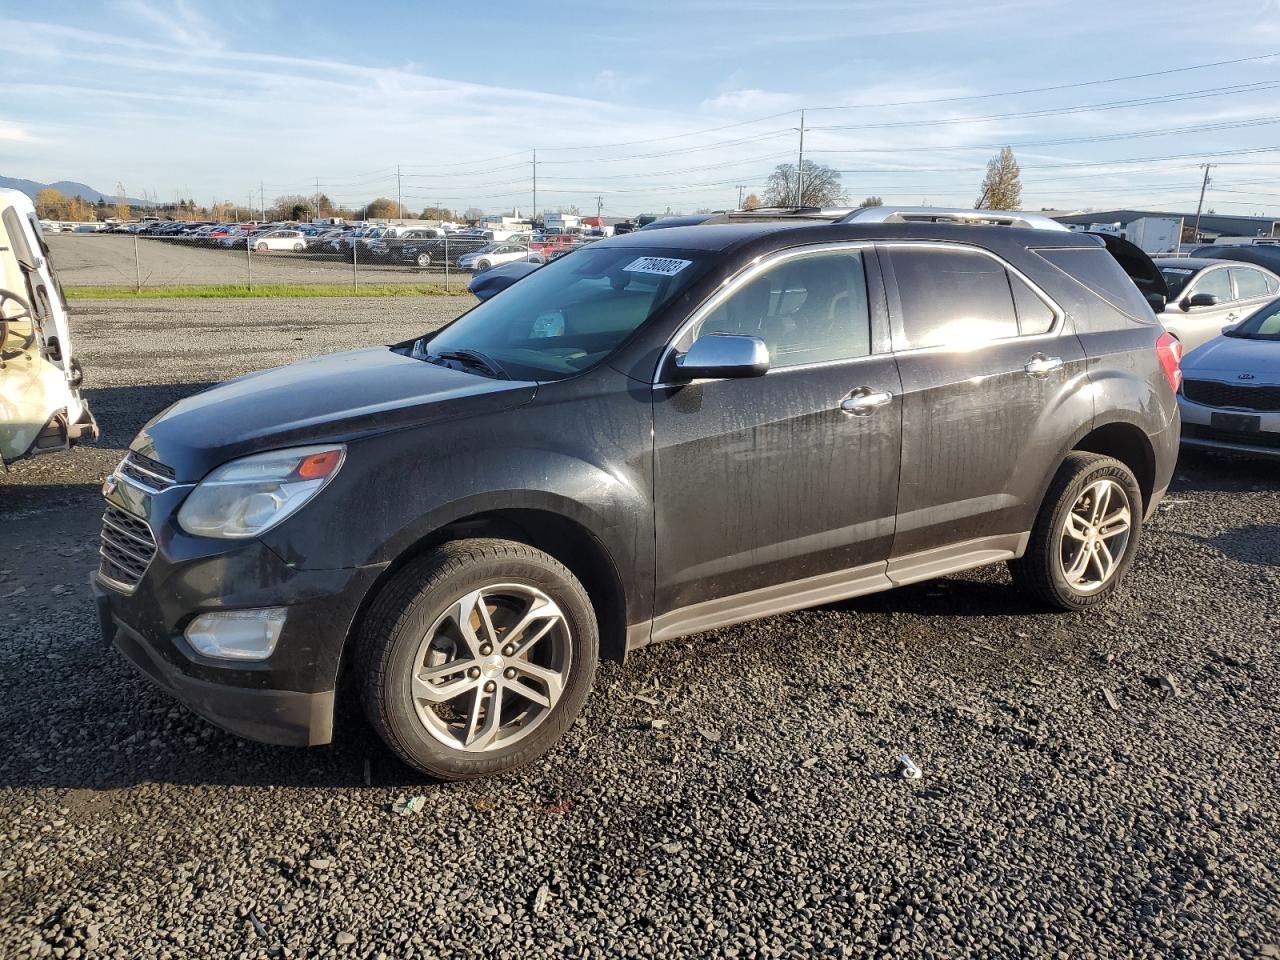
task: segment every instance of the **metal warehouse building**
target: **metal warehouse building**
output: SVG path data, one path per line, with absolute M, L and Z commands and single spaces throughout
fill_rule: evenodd
M 1208 241 L 1222 236 L 1241 237 L 1280 237 L 1280 218 L 1248 216 L 1238 216 L 1203 213 L 1200 218 L 1200 234 Z M 1092 224 L 1119 224 L 1121 230 L 1125 230 L 1131 222 L 1144 218 L 1181 218 L 1189 229 L 1195 222 L 1195 213 L 1143 211 L 1120 209 L 1076 213 L 1052 216 L 1061 223 L 1086 226 Z

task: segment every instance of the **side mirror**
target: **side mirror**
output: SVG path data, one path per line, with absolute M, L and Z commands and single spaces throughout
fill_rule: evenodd
M 678 357 L 675 362 L 675 372 L 680 380 L 759 377 L 769 370 L 769 356 L 767 347 L 760 337 L 713 333 L 700 336 L 692 345 L 688 352 Z
M 1218 305 L 1218 299 L 1215 295 L 1206 293 L 1197 293 L 1192 295 L 1188 298 L 1184 298 L 1181 304 L 1183 310 L 1187 311 L 1193 308 L 1202 307 L 1212 307 Z

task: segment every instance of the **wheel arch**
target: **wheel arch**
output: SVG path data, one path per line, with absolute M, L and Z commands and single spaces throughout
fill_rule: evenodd
M 370 587 L 352 621 L 346 640 L 345 651 L 349 651 L 357 640 L 370 606 L 389 580 L 404 567 L 433 548 L 447 542 L 479 537 L 505 539 L 526 544 L 544 552 L 565 565 L 586 589 L 596 615 L 599 633 L 601 658 L 622 662 L 626 652 L 626 592 L 620 571 L 609 550 L 583 523 L 562 513 L 541 507 L 504 507 L 463 514 L 438 526 L 403 548 Z M 343 652 L 344 669 L 350 658 Z
M 1144 510 L 1150 505 L 1154 491 L 1156 474 L 1156 456 L 1152 442 L 1144 430 L 1132 422 L 1117 420 L 1093 427 L 1090 431 L 1078 438 L 1072 447 L 1071 451 L 1094 453 L 1114 458 L 1124 464 L 1134 473 L 1143 497 Z

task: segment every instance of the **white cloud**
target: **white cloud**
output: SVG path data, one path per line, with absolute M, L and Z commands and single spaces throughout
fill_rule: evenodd
M 16 124 L 5 121 L 0 121 L 0 141 L 15 143 L 32 143 L 37 142 L 37 138 L 29 132 Z
M 216 29 L 204 16 L 190 6 L 187 0 L 168 0 L 162 6 L 142 0 L 118 0 L 114 5 L 124 16 L 131 17 L 152 28 L 160 34 L 161 39 L 182 47 L 202 49 L 219 49 L 223 46 Z

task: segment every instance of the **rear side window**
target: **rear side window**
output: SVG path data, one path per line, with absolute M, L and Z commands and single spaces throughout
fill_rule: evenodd
M 889 248 L 901 306 L 901 315 L 894 318 L 894 346 L 897 350 L 964 344 L 1018 336 L 1018 321 L 1008 275 L 1001 263 L 986 256 L 965 250 L 921 246 Z
M 1236 285 L 1237 297 L 1241 299 L 1248 299 L 1268 296 L 1269 291 L 1266 276 L 1261 271 L 1245 268 L 1238 269 L 1232 268 L 1231 273 Z
M 1056 312 L 1023 281 L 1015 275 L 1009 275 L 1009 280 L 1015 304 L 1020 335 L 1027 336 L 1047 333 L 1052 328 L 1056 318 Z
M 1150 307 L 1142 293 L 1109 252 L 1101 247 L 1083 248 L 1044 248 L 1033 251 L 1085 286 L 1118 311 L 1135 320 L 1150 322 L 1153 316 Z

